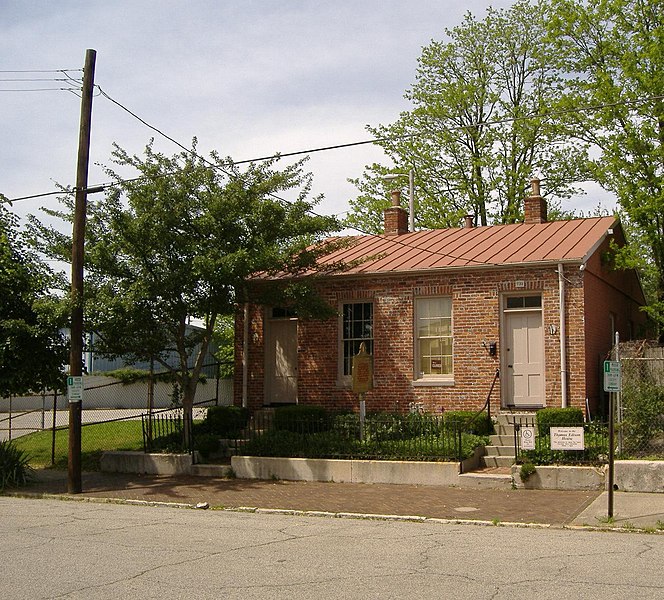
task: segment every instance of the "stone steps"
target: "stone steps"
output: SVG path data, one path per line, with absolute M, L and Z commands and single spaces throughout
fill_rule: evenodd
M 534 419 L 534 413 L 500 413 L 494 416 L 495 434 L 490 436 L 490 445 L 485 447 L 485 454 L 480 460 L 481 466 L 487 468 L 506 468 L 515 463 L 514 432 L 514 424 L 522 421 L 530 424 Z M 511 476 L 509 476 L 511 486 Z

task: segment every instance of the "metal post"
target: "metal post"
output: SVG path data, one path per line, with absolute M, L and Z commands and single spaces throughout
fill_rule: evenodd
M 58 392 L 54 391 L 53 402 L 53 407 L 52 430 L 52 437 L 51 460 L 51 465 L 54 466 L 55 464 L 55 457 L 56 435 L 56 425 L 57 403 L 57 393 Z

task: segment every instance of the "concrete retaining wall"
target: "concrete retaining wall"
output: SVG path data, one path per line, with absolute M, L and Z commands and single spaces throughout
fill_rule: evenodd
M 159 475 L 177 475 L 190 474 L 192 469 L 192 456 L 187 454 L 162 454 L 158 453 L 148 454 L 138 451 L 120 451 L 116 452 L 103 452 L 100 462 L 101 470 L 105 472 L 132 473 Z
M 614 483 L 619 491 L 642 492 L 657 492 L 664 493 L 664 461 L 629 460 L 631 461 L 615 461 Z
M 249 479 L 275 479 L 310 481 L 323 481 L 365 483 L 378 483 L 449 486 L 457 484 L 459 465 L 454 463 L 391 461 L 306 459 L 302 458 L 289 459 L 285 458 L 235 456 L 231 458 L 231 467 L 238 478 Z
M 604 490 L 606 471 L 604 467 L 565 466 L 536 466 L 535 471 L 525 482 L 520 479 L 520 465 L 513 465 L 512 470 L 513 480 L 518 488 L 532 489 L 565 490 Z

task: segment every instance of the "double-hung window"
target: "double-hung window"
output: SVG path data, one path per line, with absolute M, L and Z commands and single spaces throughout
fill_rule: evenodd
M 369 354 L 373 354 L 373 304 L 369 302 L 355 302 L 351 303 L 344 303 L 341 312 L 341 364 L 340 373 L 343 377 L 352 375 L 352 358 L 359 352 L 360 344 L 364 341 L 366 350 Z
M 453 375 L 453 344 L 452 321 L 452 297 L 435 297 L 433 298 L 416 298 L 416 371 L 417 379 L 451 379 Z

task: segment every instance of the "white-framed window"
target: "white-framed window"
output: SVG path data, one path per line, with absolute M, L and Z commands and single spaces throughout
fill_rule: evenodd
M 416 371 L 417 379 L 453 379 L 453 340 L 452 317 L 452 297 L 432 297 L 430 298 L 417 298 L 415 302 Z
M 365 343 L 366 350 L 369 354 L 373 354 L 373 302 L 357 302 L 344 303 L 341 308 L 340 359 L 340 376 L 349 377 L 352 373 L 352 359 L 359 351 L 361 342 Z

